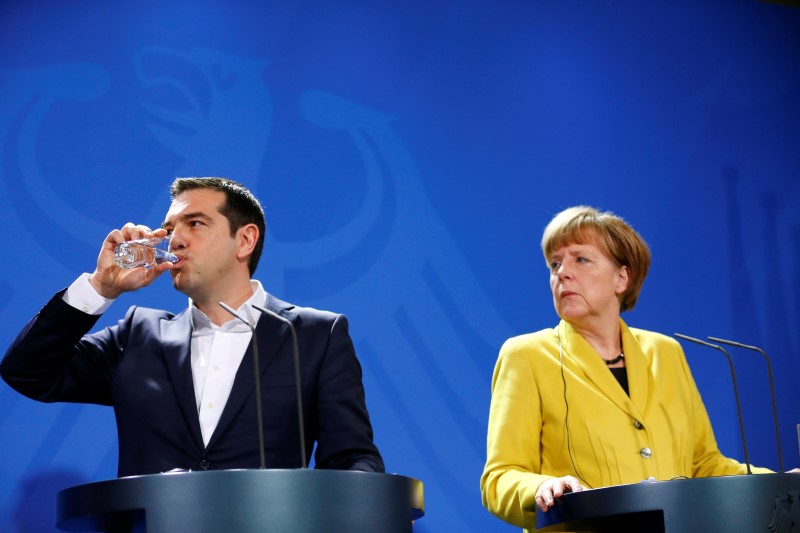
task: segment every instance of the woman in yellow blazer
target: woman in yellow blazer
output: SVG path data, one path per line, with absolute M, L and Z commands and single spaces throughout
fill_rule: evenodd
M 661 334 L 630 328 L 620 318 L 620 313 L 634 307 L 650 263 L 650 252 L 644 240 L 619 216 L 580 205 L 560 212 L 545 228 L 541 246 L 549 268 L 554 305 L 561 320 L 556 327 L 509 339 L 503 346 L 494 371 L 487 443 L 487 460 L 481 481 L 483 503 L 491 513 L 514 525 L 534 530 L 536 507 L 546 512 L 564 492 L 657 479 L 744 474 L 747 467 L 720 454 L 703 404 L 679 343 Z

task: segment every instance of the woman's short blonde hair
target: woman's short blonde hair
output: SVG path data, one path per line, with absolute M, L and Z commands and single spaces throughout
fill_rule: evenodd
M 611 212 L 603 212 L 590 206 L 574 206 L 566 209 L 557 214 L 546 227 L 542 236 L 541 247 L 548 266 L 554 251 L 569 244 L 594 244 L 619 266 L 626 266 L 629 271 L 629 281 L 627 289 L 620 297 L 620 312 L 634 308 L 650 265 L 651 253 L 645 241 L 625 220 Z

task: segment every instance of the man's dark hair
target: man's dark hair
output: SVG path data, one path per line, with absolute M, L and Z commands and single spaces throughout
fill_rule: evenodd
M 255 197 L 247 188 L 239 183 L 225 178 L 215 177 L 184 177 L 175 179 L 170 189 L 170 194 L 172 199 L 189 190 L 206 189 L 216 190 L 225 193 L 226 200 L 219 212 L 228 219 L 232 237 L 241 226 L 253 223 L 258 227 L 259 233 L 258 240 L 248 262 L 250 277 L 254 274 L 262 252 L 266 228 L 264 213 L 259 201 Z

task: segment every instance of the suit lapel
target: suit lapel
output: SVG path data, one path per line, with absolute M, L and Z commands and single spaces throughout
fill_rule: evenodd
M 208 447 L 211 448 L 235 418 L 243 406 L 254 392 L 255 388 L 254 366 L 252 353 L 253 349 L 253 340 L 251 340 L 234 379 L 231 392 L 217 426 L 209 441 Z M 255 334 L 259 356 L 259 368 L 262 379 L 272 361 L 289 336 L 289 326 L 273 317 L 263 314 L 259 319 L 256 327 Z M 267 294 L 267 302 L 265 307 L 293 322 L 297 315 L 291 311 L 292 306 Z M 270 406 L 264 406 L 264 417 L 268 416 L 267 411 Z
M 641 421 L 641 415 L 639 414 L 644 412 L 648 401 L 650 380 L 648 374 L 648 367 L 649 361 L 642 350 L 640 345 L 625 323 L 621 321 L 621 327 L 623 347 L 625 354 L 627 371 L 629 379 L 629 383 L 630 399 L 638 411 L 637 418 Z
M 191 364 L 191 313 L 185 310 L 174 319 L 161 321 L 161 333 L 162 347 L 169 375 L 172 381 L 180 410 L 196 444 L 200 449 L 204 448 L 197 410 Z
M 584 380 L 591 383 L 623 411 L 634 417 L 638 416 L 636 408 L 601 358 L 590 344 L 566 322 L 562 320 L 559 325 L 560 333 L 565 353 L 564 358 L 569 357 L 581 371 Z M 629 363 L 627 350 L 628 346 L 623 345 L 626 352 L 626 367 Z M 629 381 L 631 384 L 636 377 L 629 374 Z M 624 327 L 623 322 L 620 327 Z

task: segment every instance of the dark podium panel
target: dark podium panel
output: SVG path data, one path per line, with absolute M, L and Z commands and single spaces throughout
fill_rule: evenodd
M 761 533 L 784 532 L 791 531 L 791 521 L 800 524 L 800 474 L 758 474 L 749 475 L 648 482 L 597 489 L 564 495 L 548 513 L 537 512 L 537 528 L 544 532 L 565 531 L 676 533 Z
M 145 531 L 155 533 L 190 531 L 194 533 L 290 532 L 411 532 L 411 521 L 424 515 L 423 488 L 421 481 L 401 476 L 353 471 L 313 470 L 224 470 L 218 471 L 167 473 L 123 478 L 81 485 L 60 491 L 57 497 L 57 526 L 64 531 L 105 531 L 118 532 Z

